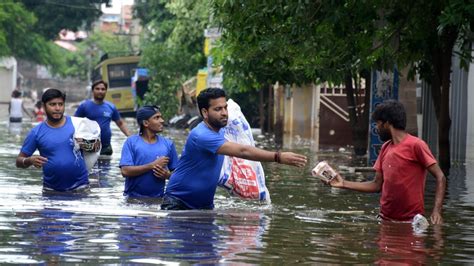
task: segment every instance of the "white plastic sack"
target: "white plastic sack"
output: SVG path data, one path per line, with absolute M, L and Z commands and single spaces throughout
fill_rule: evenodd
M 100 127 L 96 121 L 91 120 L 87 118 L 75 117 L 71 117 L 72 122 L 75 129 L 74 138 L 74 149 L 75 153 L 81 152 L 80 144 L 76 139 L 82 139 L 90 141 L 100 141 Z M 88 151 L 83 149 L 82 153 L 89 173 L 90 171 L 97 161 L 99 157 L 100 153 L 100 148 L 95 151 Z
M 265 184 L 265 176 L 261 162 L 247 160 L 229 156 L 225 156 L 218 183 L 218 185 L 228 190 L 231 194 L 236 195 L 244 199 L 249 199 L 270 202 L 270 197 L 269 192 Z M 227 103 L 228 105 L 228 125 L 224 129 L 224 135 L 227 140 L 241 144 L 255 146 L 255 144 L 250 126 L 242 112 L 239 105 L 230 98 Z

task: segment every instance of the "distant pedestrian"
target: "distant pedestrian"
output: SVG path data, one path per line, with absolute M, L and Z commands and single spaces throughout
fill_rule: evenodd
M 11 95 L 12 98 L 11 98 L 8 109 L 9 111 L 9 121 L 12 123 L 21 123 L 22 121 L 23 116 L 23 112 L 29 116 L 31 118 L 33 117 L 32 116 L 28 111 L 25 106 L 22 98 L 21 97 L 21 92 L 17 90 L 14 90 Z
M 119 112 L 113 103 L 105 100 L 105 97 L 107 92 L 108 84 L 104 81 L 100 80 L 92 83 L 91 89 L 93 96 L 93 100 L 88 99 L 81 103 L 76 111 L 74 116 L 81 117 L 85 117 L 91 120 L 97 121 L 101 129 L 101 140 L 102 146 L 101 155 L 112 155 L 113 151 L 111 145 L 111 140 L 112 134 L 109 122 L 114 121 L 126 137 L 131 136 L 123 119 L 121 119 Z
M 41 101 L 37 101 L 34 108 L 34 111 L 36 122 L 40 122 L 44 121 L 45 117 L 44 117 L 45 115 L 42 103 Z

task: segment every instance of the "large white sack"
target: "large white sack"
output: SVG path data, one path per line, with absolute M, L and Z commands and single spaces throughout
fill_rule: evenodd
M 269 192 L 265 184 L 265 176 L 261 162 L 247 160 L 229 156 L 225 156 L 218 183 L 222 187 L 226 189 L 232 194 L 244 199 L 249 199 L 270 202 L 270 197 Z M 227 140 L 241 144 L 255 146 L 255 143 L 250 126 L 237 103 L 230 98 L 227 103 L 228 105 L 228 125 L 224 129 L 224 135 Z

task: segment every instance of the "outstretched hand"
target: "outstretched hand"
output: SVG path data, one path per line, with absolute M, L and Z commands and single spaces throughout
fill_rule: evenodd
M 298 154 L 291 152 L 282 152 L 280 155 L 280 163 L 294 166 L 299 167 L 303 167 L 306 165 L 307 161 L 307 160 L 306 156 Z

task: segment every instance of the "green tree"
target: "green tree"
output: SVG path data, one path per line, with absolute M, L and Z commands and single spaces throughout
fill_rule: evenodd
M 5 0 L 0 3 L 0 56 L 13 56 L 18 58 L 27 59 L 46 65 L 52 65 L 58 63 L 57 57 L 52 56 L 58 51 L 54 49 L 53 44 L 48 42 L 41 36 L 33 31 L 33 28 L 37 20 L 34 14 L 26 10 L 22 4 L 12 0 Z
M 300 1 L 296 2 L 280 1 L 233 1 L 217 0 L 213 2 L 216 18 L 224 30 L 221 46 L 216 55 L 224 67 L 226 75 L 226 86 L 240 90 L 247 88 L 258 88 L 277 81 L 288 84 L 297 84 L 328 81 L 335 84 L 346 83 L 348 106 L 355 106 L 368 99 L 360 96 L 360 87 L 353 88 L 353 83 L 360 84 L 358 80 L 361 75 L 369 79 L 370 60 L 375 59 L 360 55 L 366 53 L 375 33 L 373 24 L 376 14 L 373 10 L 362 7 L 358 1 L 348 1 L 341 3 L 330 1 Z M 368 103 L 365 110 L 350 108 L 349 112 L 355 150 L 359 154 L 365 153 L 367 145 Z
M 76 61 L 80 61 L 84 58 L 71 53 L 55 45 L 51 40 L 55 39 L 61 29 L 65 28 L 75 30 L 82 26 L 86 28 L 101 15 L 100 3 L 108 3 L 110 0 L 78 0 L 65 2 L 40 0 L 5 0 L 0 3 L 0 56 L 11 56 L 35 62 L 39 64 L 49 66 L 56 73 L 64 75 L 72 73 L 70 66 Z M 83 68 L 79 63 L 76 68 Z
M 58 34 L 62 29 L 66 29 L 75 31 L 79 29 L 89 29 L 93 22 L 97 20 L 102 13 L 100 9 L 101 4 L 108 4 L 111 0 L 70 0 L 66 1 L 36 0 L 16 0 L 19 2 L 23 3 L 27 10 L 34 13 L 39 22 L 34 25 L 34 31 L 48 39 L 52 40 L 57 38 Z
M 439 1 L 409 1 L 400 0 L 396 1 L 383 1 L 381 5 L 384 12 L 387 24 L 381 31 L 381 35 L 388 36 L 397 36 L 397 45 L 388 46 L 389 51 L 400 66 L 410 66 L 412 74 L 418 73 L 420 77 L 431 85 L 432 97 L 438 123 L 438 154 L 440 165 L 447 176 L 450 166 L 450 143 L 449 134 L 451 126 L 450 109 L 450 90 L 451 82 L 450 77 L 452 66 L 452 56 L 456 53 L 461 57 L 461 67 L 467 68 L 468 64 L 472 61 L 472 49 L 471 45 L 474 40 L 472 33 L 474 26 L 474 2 L 461 0 Z
M 354 107 L 355 98 L 351 93 L 353 80 L 360 76 L 367 76 L 368 69 L 389 70 L 396 64 L 400 68 L 411 67 L 411 74 L 418 73 L 425 80 L 431 83 L 433 90 L 433 98 L 439 125 L 439 156 L 441 167 L 447 172 L 450 164 L 449 145 L 449 96 L 451 60 L 456 43 L 464 66 L 472 61 L 471 54 L 472 31 L 474 11 L 472 1 L 453 0 L 449 1 L 407 1 L 403 0 L 383 1 L 377 0 L 355 1 L 292 1 L 270 0 L 263 1 L 225 0 L 213 0 L 213 7 L 215 17 L 224 30 L 221 49 L 218 55 L 226 71 L 226 82 L 236 82 L 235 87 L 254 86 L 268 82 L 299 83 L 325 81 L 333 83 L 345 83 L 349 93 L 347 98 L 349 105 Z M 353 126 L 357 124 L 358 114 L 351 112 L 350 119 Z M 366 123 L 364 118 L 360 120 Z
M 144 37 L 142 41 L 142 60 L 141 64 L 150 69 L 153 76 L 149 91 L 145 96 L 145 103 L 151 103 L 160 105 L 165 117 L 170 117 L 176 113 L 178 103 L 176 97 L 176 92 L 183 82 L 196 74 L 198 69 L 206 65 L 203 49 L 204 39 L 203 34 L 209 20 L 209 8 L 208 1 L 190 1 L 182 0 L 166 1 L 161 0 L 157 1 L 137 1 L 135 8 L 135 13 L 142 21 L 145 31 Z

